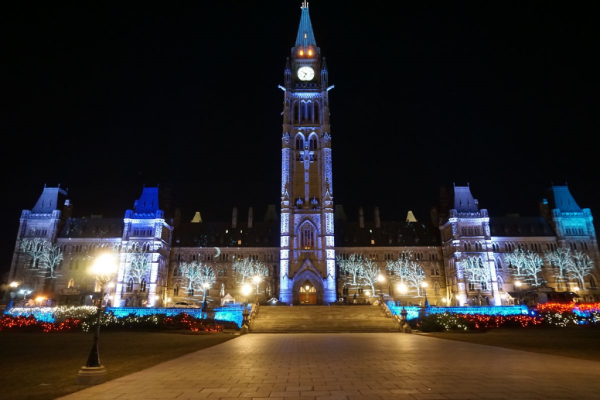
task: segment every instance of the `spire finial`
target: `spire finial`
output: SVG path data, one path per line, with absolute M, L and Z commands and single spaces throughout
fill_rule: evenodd
M 308 8 L 308 4 L 307 0 L 303 0 L 303 3 L 302 8 Z

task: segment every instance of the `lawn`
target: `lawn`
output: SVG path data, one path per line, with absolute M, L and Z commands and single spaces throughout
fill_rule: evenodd
M 1 332 L 0 337 L 0 359 L 3 367 L 0 376 L 1 399 L 35 400 L 52 399 L 86 388 L 76 384 L 77 373 L 86 362 L 93 343 L 93 333 L 78 332 L 62 333 L 29 333 Z M 107 380 L 115 379 L 198 350 L 219 344 L 239 336 L 220 333 L 202 334 L 164 333 L 148 332 L 107 332 L 100 333 L 99 351 L 101 364 L 107 368 Z
M 453 332 L 419 333 L 422 335 L 477 344 L 494 346 L 546 354 L 596 361 L 600 361 L 600 328 L 574 327 L 567 328 L 491 329 L 484 333 L 468 332 Z

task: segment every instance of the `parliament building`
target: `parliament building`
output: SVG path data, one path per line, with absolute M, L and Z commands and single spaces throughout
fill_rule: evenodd
M 218 306 L 226 296 L 242 301 L 239 276 L 234 267 L 236 261 L 247 259 L 266 265 L 265 274 L 252 290 L 260 302 L 277 301 L 284 304 L 330 304 L 349 301 L 372 302 L 381 296 L 411 304 L 452 305 L 503 305 L 552 301 L 599 301 L 600 293 L 597 284 L 600 278 L 598 243 L 590 210 L 579 206 L 567 186 L 552 186 L 539 197 L 539 216 L 526 217 L 518 215 L 496 216 L 479 206 L 476 187 L 458 186 L 443 188 L 430 216 L 416 218 L 409 210 L 404 221 L 388 222 L 380 219 L 379 209 L 359 210 L 357 215 L 347 215 L 342 205 L 334 205 L 333 156 L 336 135 L 330 128 L 328 67 L 314 36 L 308 5 L 304 3 L 295 44 L 286 63 L 283 78 L 283 131 L 280 139 L 282 148 L 280 202 L 265 209 L 233 208 L 227 221 L 204 221 L 200 212 L 184 216 L 179 209 L 169 210 L 167 195 L 161 187 L 142 187 L 139 199 L 132 199 L 133 207 L 114 219 L 101 216 L 77 217 L 76 206 L 70 203 L 67 192 L 59 187 L 44 187 L 35 205 L 21 213 L 9 278 L 32 292 L 31 298 L 42 295 L 55 304 L 90 304 L 99 289 L 87 269 L 102 250 L 116 250 L 119 257 L 116 279 L 105 300 L 115 307 L 164 307 L 183 301 L 200 305 L 204 299 L 203 290 L 189 285 L 179 267 L 183 263 L 200 262 L 213 268 L 217 281 L 206 291 L 210 306 Z M 546 256 L 560 249 L 586 256 L 594 267 L 581 277 L 558 274 L 556 265 Z M 533 281 L 517 274 L 509 256 L 519 249 L 538 256 L 540 270 Z M 25 243 L 37 243 L 49 243 L 60 251 L 62 257 L 51 273 Z M 404 279 L 387 266 L 406 257 L 423 273 L 416 285 L 404 285 Z M 129 254 L 133 246 L 144 251 L 148 264 L 142 276 L 133 276 Z M 346 266 L 359 260 L 378 272 L 376 278 L 354 273 Z M 474 261 L 486 279 L 473 279 L 467 268 Z

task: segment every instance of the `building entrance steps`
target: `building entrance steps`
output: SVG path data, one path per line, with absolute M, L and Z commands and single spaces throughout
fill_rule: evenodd
M 319 306 L 313 305 L 301 306 L 261 306 L 250 331 L 252 333 L 296 333 L 355 332 L 398 332 L 398 325 L 390 318 L 386 318 L 378 306 Z

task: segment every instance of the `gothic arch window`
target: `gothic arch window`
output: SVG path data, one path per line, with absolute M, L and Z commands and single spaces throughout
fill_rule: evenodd
M 127 292 L 132 292 L 133 290 L 134 282 L 132 278 L 131 277 L 128 281 L 126 289 Z
M 321 121 L 320 114 L 320 109 L 319 102 L 315 101 L 314 104 L 314 121 L 316 124 L 320 124 L 320 119 Z
M 140 284 L 140 290 L 141 292 L 145 292 L 147 287 L 147 283 L 145 278 L 143 279 L 142 280 Z
M 179 286 L 177 283 L 174 287 L 173 292 L 174 290 L 174 296 L 178 296 L 179 294 Z
M 440 293 L 440 286 L 438 282 L 435 282 L 434 285 L 434 293 L 435 295 L 439 295 Z
M 304 150 L 304 140 L 302 136 L 303 135 L 297 135 L 296 138 L 296 150 Z
M 318 150 L 318 146 L 317 139 L 315 135 L 314 135 L 310 137 L 309 142 L 309 150 L 314 151 L 314 150 Z
M 475 286 L 474 282 L 469 282 L 468 285 L 469 290 L 471 291 L 475 291 Z
M 305 222 L 300 228 L 300 243 L 301 249 L 308 250 L 315 248 L 315 227 L 309 222 Z
M 594 290 L 598 288 L 597 287 L 595 279 L 591 276 L 589 278 L 590 289 Z
M 74 286 L 74 279 L 71 278 L 68 283 L 68 288 L 73 288 Z
M 498 289 L 499 291 L 503 291 L 503 284 L 504 284 L 503 280 L 499 275 L 497 281 L 498 287 Z

